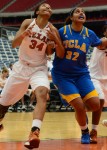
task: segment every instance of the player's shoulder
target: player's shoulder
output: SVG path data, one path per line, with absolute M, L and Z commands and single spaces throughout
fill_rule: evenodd
M 51 28 L 49 29 L 56 32 L 56 34 L 58 34 L 58 30 L 53 24 L 49 22 L 47 27 Z
M 27 28 L 30 24 L 31 24 L 34 19 L 26 19 L 22 22 L 21 27 Z
M 58 30 L 57 29 L 53 24 L 49 22 L 48 25 L 48 27 L 53 28 L 54 30 Z
M 35 19 L 25 19 L 23 22 L 27 24 L 29 24 Z
M 60 28 L 59 28 L 58 32 L 59 30 L 60 35 L 64 35 L 66 33 L 67 29 L 67 25 L 64 26 Z
M 87 28 L 89 36 L 90 35 L 95 35 L 95 32 L 92 30 Z
M 67 25 L 62 26 L 64 27 L 59 28 L 59 31 L 64 31 L 65 28 L 67 28 Z

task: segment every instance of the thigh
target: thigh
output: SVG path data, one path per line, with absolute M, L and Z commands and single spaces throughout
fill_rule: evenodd
M 101 82 L 101 86 L 103 90 L 104 98 L 105 102 L 104 106 L 107 107 L 107 80 L 102 80 L 104 81 L 99 81 Z
M 29 84 L 29 80 L 26 80 L 20 77 L 20 76 L 18 77 L 11 75 L 8 79 L 5 85 L 1 94 L 0 103 L 1 104 L 5 106 L 11 105 L 15 103 L 22 98 L 25 93 L 27 90 Z
M 98 95 L 97 91 L 96 91 L 92 81 L 91 82 L 90 76 L 86 75 L 81 76 L 78 80 L 77 79 L 76 85 L 78 88 L 80 94 L 83 100 L 84 101 L 85 101 L 93 97 L 98 97 Z
M 48 74 L 47 69 L 44 68 L 43 70 L 39 70 L 32 74 L 30 81 L 30 84 L 33 90 L 35 90 L 37 87 L 42 86 L 47 88 L 50 89 L 50 84 L 48 78 Z

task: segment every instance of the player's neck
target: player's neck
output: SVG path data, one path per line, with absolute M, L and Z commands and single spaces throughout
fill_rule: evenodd
M 81 31 L 83 27 L 83 25 L 82 24 L 78 24 L 78 25 L 74 23 L 73 24 L 72 22 L 71 27 L 74 31 Z
M 47 26 L 48 20 L 48 19 L 41 18 L 37 18 L 36 21 L 36 23 L 39 27 L 40 28 L 42 29 L 45 28 L 46 24 Z

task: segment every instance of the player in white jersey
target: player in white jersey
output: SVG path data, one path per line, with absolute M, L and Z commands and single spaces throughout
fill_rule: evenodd
M 91 143 L 97 143 L 97 128 L 100 120 L 102 109 L 104 104 L 104 100 L 107 101 L 107 48 L 103 50 L 99 50 L 96 48 L 94 48 L 90 62 L 89 67 L 91 77 L 94 85 L 99 95 L 100 103 L 100 109 L 92 113 L 92 129 L 90 133 Z M 107 38 L 107 26 L 106 24 L 103 28 L 103 33 L 105 37 L 103 38 Z
M 19 46 L 19 61 L 15 63 L 13 67 L 12 72 L 1 94 L 0 103 L 0 121 L 2 121 L 9 106 L 15 103 L 19 100 L 20 100 L 27 90 L 29 85 L 30 84 L 32 88 L 35 92 L 37 100 L 37 102 L 33 115 L 33 119 L 31 131 L 28 142 L 25 142 L 25 146 L 30 149 L 37 148 L 39 145 L 40 140 L 39 138 L 39 134 L 46 108 L 46 104 L 49 91 L 48 71 L 47 64 L 46 55 L 49 55 L 53 53 L 53 46 L 54 48 L 57 56 L 61 58 L 63 58 L 64 54 L 64 49 L 61 42 L 60 37 L 56 28 L 50 23 L 48 21 L 51 16 L 52 12 L 51 6 L 48 4 L 43 2 L 36 7 L 35 12 L 35 18 L 33 19 L 25 19 L 23 22 L 12 43 L 13 48 Z M 3 126 L 1 123 L 0 127 L 3 128 Z M 54 42 L 49 42 L 52 41 Z

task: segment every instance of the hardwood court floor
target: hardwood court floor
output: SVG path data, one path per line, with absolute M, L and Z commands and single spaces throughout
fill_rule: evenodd
M 42 125 L 40 137 L 41 139 L 40 148 L 39 146 L 38 150 L 107 150 L 107 128 L 102 126 L 101 122 L 98 129 L 98 144 L 86 144 L 84 145 L 80 143 L 81 132 L 77 123 L 75 120 L 75 117 L 74 112 L 46 112 L 43 125 Z M 27 113 L 23 112 L 19 113 L 18 112 L 16 113 L 7 113 L 7 114 L 4 120 L 4 124 L 5 128 L 4 129 L 0 134 L 0 150 L 26 150 L 23 145 L 25 140 L 26 141 L 29 134 L 32 122 L 32 113 Z M 107 119 L 107 112 L 103 112 L 102 114 L 101 121 L 104 120 L 102 119 Z M 88 113 L 89 121 L 89 127 L 91 130 L 91 113 Z

